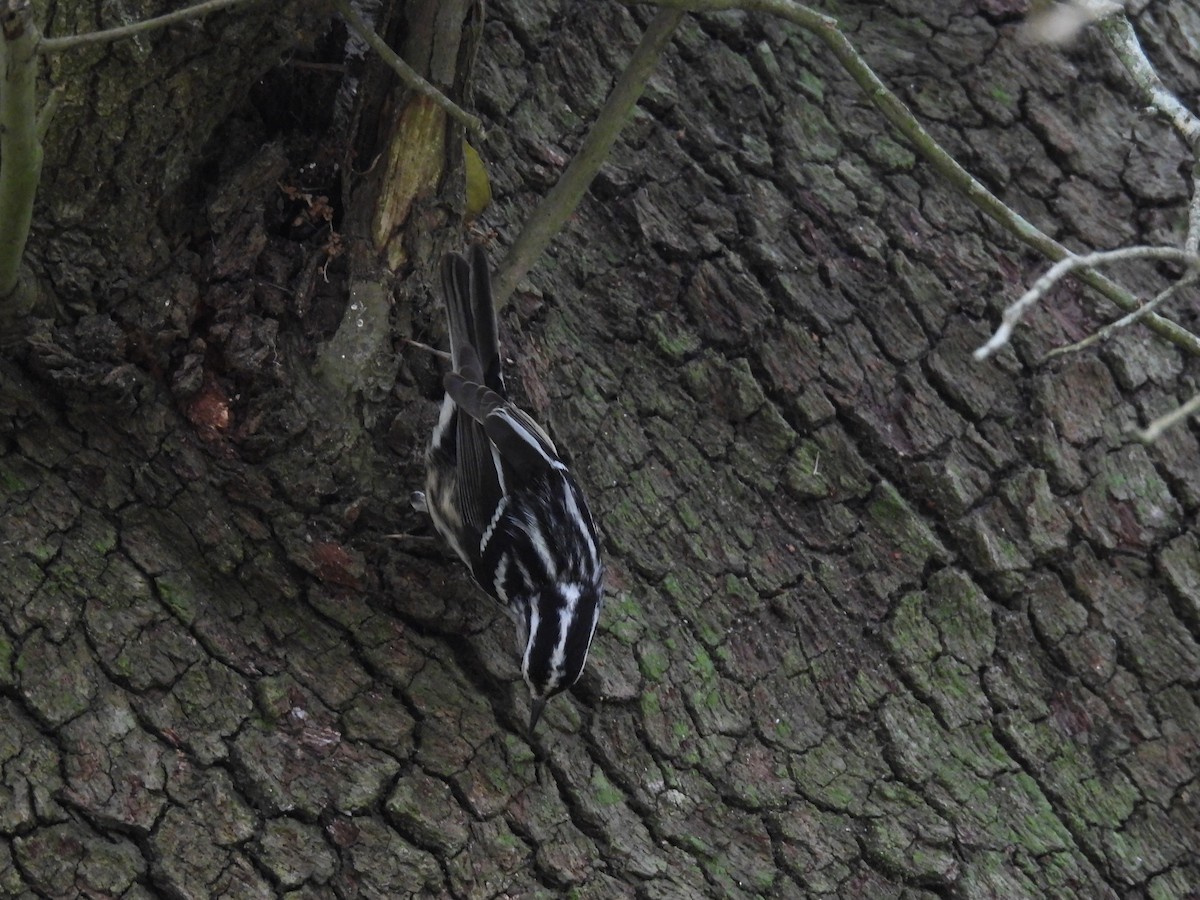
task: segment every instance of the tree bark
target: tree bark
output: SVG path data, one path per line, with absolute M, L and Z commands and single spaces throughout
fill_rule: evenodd
M 1045 267 L 919 163 L 811 34 L 742 12 L 685 18 L 667 58 L 584 204 L 506 309 L 501 326 L 515 391 L 567 451 L 605 535 L 610 594 L 586 674 L 529 738 L 510 627 L 408 504 L 439 398 L 441 363 L 400 340 L 445 343 L 432 274 L 442 249 L 461 246 L 461 131 L 417 104 L 322 6 L 240 6 L 189 26 L 49 59 L 45 75 L 67 89 L 48 147 L 29 264 L 61 315 L 31 321 L 0 373 L 0 896 L 125 897 L 1189 897 L 1200 883 L 1200 561 L 1197 427 L 1185 424 L 1144 448 L 1126 433 L 1195 392 L 1200 363 L 1139 330 L 1042 367 L 1041 355 L 1115 317 L 1099 300 L 1068 284 L 1029 318 L 994 362 L 971 361 L 1003 310 Z M 839 3 L 842 28 L 939 140 L 1008 203 L 1074 249 L 1181 240 L 1191 159 L 1165 123 L 1142 117 L 1103 45 L 1088 33 L 1066 48 L 1023 43 L 1015 3 L 923 4 Z M 481 25 L 471 4 L 386 3 L 378 26 L 392 46 L 492 129 L 484 155 L 495 199 L 478 226 L 496 261 L 573 151 L 651 13 L 607 3 L 494 1 Z M 1134 23 L 1166 82 L 1184 99 L 1200 92 L 1200 19 L 1186 2 L 1149 5 Z M 45 32 L 58 35 L 116 24 L 88 18 L 117 6 L 59 2 Z M 1117 274 L 1148 297 L 1160 275 L 1140 264 Z M 1200 318 L 1185 302 L 1169 312 L 1195 331 Z M 165 11 L 138 2 L 119 9 L 133 19 Z

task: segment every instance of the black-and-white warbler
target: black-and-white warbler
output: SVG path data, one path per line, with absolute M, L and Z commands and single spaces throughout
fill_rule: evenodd
M 443 259 L 441 277 L 448 318 L 453 370 L 444 377 L 445 397 L 427 452 L 425 492 L 413 494 L 413 506 L 428 513 L 436 529 L 468 567 L 476 582 L 505 608 L 515 623 L 522 674 L 531 694 L 530 733 L 534 728 L 548 699 L 575 683 L 583 670 L 601 609 L 603 572 L 596 530 L 583 493 L 543 429 L 527 414 L 508 401 L 502 374 L 497 329 L 486 254 L 480 245 L 472 245 L 469 260 L 451 253 Z

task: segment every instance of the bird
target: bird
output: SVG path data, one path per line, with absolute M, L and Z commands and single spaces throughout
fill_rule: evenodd
M 576 683 L 583 671 L 603 606 L 604 569 L 597 529 L 584 494 L 545 430 L 525 411 L 512 404 L 506 391 L 486 252 L 479 243 L 470 245 L 467 257 L 448 252 L 441 262 L 441 282 L 449 329 L 451 369 L 443 378 L 444 399 L 425 454 L 425 490 L 412 493 L 412 506 L 428 515 L 435 529 L 466 566 L 477 585 L 502 606 L 514 623 L 521 673 L 530 693 L 529 735 L 533 733 L 548 700 Z

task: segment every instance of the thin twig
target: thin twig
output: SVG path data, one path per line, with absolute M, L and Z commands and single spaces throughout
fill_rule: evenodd
M 408 338 L 401 338 L 402 342 L 407 345 L 415 348 L 435 356 L 448 362 L 451 360 L 451 354 L 447 352 L 421 342 Z
M 207 1 L 168 14 L 105 30 L 56 38 L 43 38 L 37 50 L 43 54 L 58 53 L 81 46 L 112 42 L 136 35 L 140 33 L 165 27 L 181 22 L 200 17 L 222 9 L 243 3 L 254 2 L 254 0 L 205 0 Z
M 1143 93 L 1149 104 L 1167 118 L 1195 153 L 1200 154 L 1200 121 L 1163 83 L 1145 54 L 1131 23 L 1122 12 L 1104 19 L 1099 23 L 1101 32 L 1118 58 L 1125 67 L 1133 82 Z
M 44 140 L 60 105 L 65 89 L 61 84 L 52 88 L 36 118 L 36 131 L 39 143 Z
M 1188 401 L 1166 414 L 1152 421 L 1146 428 L 1136 432 L 1136 437 L 1144 443 L 1151 443 L 1159 438 L 1165 430 L 1196 412 L 1200 410 L 1200 395 L 1196 395 Z
M 1200 261 L 1196 256 L 1176 247 L 1159 247 L 1137 246 L 1108 251 L 1101 251 L 1083 255 L 1072 255 L 1056 263 L 1036 281 L 1030 289 L 1004 311 L 1001 323 L 990 340 L 974 352 L 974 359 L 982 361 L 1007 343 L 1015 327 L 1029 307 L 1040 300 L 1062 279 L 1073 272 L 1125 260 L 1148 258 L 1183 262 L 1195 267 Z M 1143 316 L 1149 315 L 1145 307 L 1141 306 L 1133 311 Z
M 1139 89 L 1150 106 L 1166 117 L 1190 148 L 1193 156 L 1193 195 L 1189 210 L 1189 225 L 1184 249 L 1193 254 L 1200 252 L 1200 120 L 1164 84 L 1144 52 L 1133 26 L 1122 12 L 1102 20 L 1099 26 L 1102 34 L 1127 71 L 1133 84 Z
M 1064 346 L 1055 348 L 1044 354 L 1039 363 L 1044 363 L 1056 357 L 1079 351 L 1110 338 L 1118 331 L 1136 323 L 1184 289 L 1194 284 L 1199 276 L 1194 269 L 1180 280 L 1172 284 L 1139 309 L 1107 325 L 1080 341 Z
M 1198 155 L 1193 166 L 1192 176 L 1193 194 L 1191 203 L 1189 207 L 1189 225 L 1188 232 L 1185 242 L 1185 250 L 1194 254 L 1200 254 L 1200 155 Z
M 494 298 L 497 305 L 502 306 L 511 295 L 515 287 L 576 208 L 608 154 L 683 15 L 683 10 L 663 10 L 658 12 L 647 27 L 638 46 L 618 79 L 580 148 L 554 186 L 532 212 L 493 279 Z
M 397 75 L 405 86 L 430 99 L 444 110 L 452 118 L 460 123 L 480 144 L 486 141 L 486 134 L 481 120 L 457 105 L 404 61 L 354 8 L 348 0 L 335 0 L 335 6 L 346 21 Z
M 838 27 L 836 20 L 792 0 L 653 0 L 656 6 L 697 12 L 739 9 L 774 14 L 808 30 L 824 43 L 883 115 L 944 178 L 980 210 L 995 220 L 1009 232 L 1047 258 L 1057 262 L 1073 255 L 1070 250 L 1047 235 L 996 197 L 930 136 L 904 104 L 873 71 Z M 1076 276 L 1126 312 L 1133 312 L 1142 305 L 1136 296 L 1093 269 L 1083 269 Z M 1145 318 L 1145 325 L 1162 338 L 1200 356 L 1200 337 L 1170 320 L 1151 312 Z M 627 5 L 636 5 L 640 0 L 620 0 Z

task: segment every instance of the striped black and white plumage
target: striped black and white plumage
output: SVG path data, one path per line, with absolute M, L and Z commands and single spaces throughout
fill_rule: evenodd
M 515 623 L 522 674 L 531 692 L 531 733 L 548 699 L 575 683 L 583 669 L 601 610 L 603 571 L 596 530 L 583 494 L 546 433 L 530 416 L 509 402 L 504 385 L 487 261 L 483 248 L 474 244 L 468 259 L 449 253 L 442 263 L 442 284 L 448 317 L 453 371 L 444 376 L 445 398 L 427 452 L 426 493 L 414 495 L 414 505 L 428 512 L 435 527 L 464 562 L 480 587 L 504 606 Z

